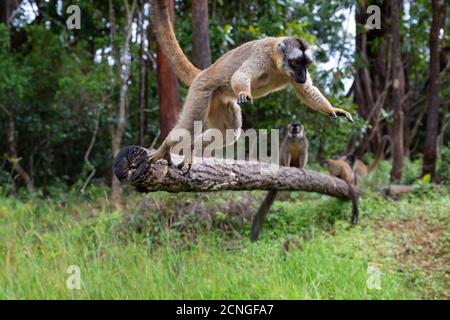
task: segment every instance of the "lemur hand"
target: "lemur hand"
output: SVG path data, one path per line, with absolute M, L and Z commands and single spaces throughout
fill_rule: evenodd
M 350 113 L 341 109 L 335 108 L 333 108 L 333 113 L 331 113 L 331 115 L 334 119 L 335 118 L 339 116 L 345 117 L 349 122 L 354 123 L 354 121 Z
M 250 93 L 244 92 L 240 92 L 238 95 L 237 103 L 240 105 L 245 104 L 243 103 L 250 102 L 252 105 L 253 103 L 253 99 Z

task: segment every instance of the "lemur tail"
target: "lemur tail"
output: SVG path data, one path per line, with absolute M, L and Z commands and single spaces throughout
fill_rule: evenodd
M 261 230 L 263 222 L 275 199 L 277 194 L 277 190 L 274 189 L 269 191 L 262 203 L 257 213 L 254 217 L 252 225 L 251 236 L 251 241 L 254 242 L 258 240 L 259 234 Z
M 387 139 L 384 139 L 387 137 L 383 137 L 383 139 L 379 146 L 378 147 L 375 157 L 374 161 L 367 167 L 368 171 L 368 173 L 372 172 L 378 165 L 382 159 L 384 155 L 384 147 L 385 149 Z
M 348 186 L 352 200 L 352 215 L 351 222 L 353 226 L 357 224 L 358 222 L 359 211 L 358 206 L 358 194 L 353 185 L 352 184 L 348 184 Z
M 188 59 L 182 50 L 176 38 L 170 18 L 168 7 L 168 0 L 151 0 L 152 9 L 151 10 L 151 16 L 152 26 L 156 35 L 157 40 L 164 54 L 169 61 L 176 75 L 182 82 L 188 86 L 190 86 L 195 77 L 202 71 L 195 67 Z

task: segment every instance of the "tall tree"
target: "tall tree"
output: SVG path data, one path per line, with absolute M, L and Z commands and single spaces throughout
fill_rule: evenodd
M 0 101 L 0 108 L 7 116 L 6 136 L 7 138 L 9 152 L 8 157 L 12 165 L 13 169 L 24 182 L 27 190 L 30 194 L 34 192 L 34 177 L 27 172 L 20 162 L 21 162 L 21 157 L 19 156 L 17 136 L 15 121 L 15 116 L 14 99 L 11 98 L 9 93 L 15 92 L 15 85 L 5 87 L 4 89 L 1 85 L 0 88 L 6 93 L 3 101 Z M 6 25 L 8 34 L 9 34 L 9 29 L 14 12 L 20 4 L 19 1 L 13 0 L 4 0 L 0 6 L 0 23 L 4 23 Z M 8 38 L 8 43 L 3 44 L 6 55 L 11 53 L 11 43 L 9 35 Z M 0 50 L 2 49 L 0 45 Z M 17 78 L 17 76 L 12 78 Z
M 401 180 L 403 167 L 404 155 L 403 123 L 404 121 L 403 104 L 405 88 L 405 79 L 401 53 L 400 30 L 400 20 L 402 8 L 402 0 L 391 0 L 391 26 L 392 48 L 391 60 L 392 66 L 392 74 L 391 101 L 394 114 L 392 135 L 393 147 L 393 152 L 391 176 L 391 180 L 396 181 Z
M 194 65 L 200 69 L 204 69 L 208 67 L 211 63 L 211 54 L 208 30 L 208 0 L 192 0 L 192 45 L 193 61 Z
M 0 3 L 0 22 L 2 22 L 8 25 L 10 24 L 13 14 L 14 11 L 16 10 L 20 3 L 20 1 L 16 0 L 2 0 Z
M 145 43 L 147 32 L 146 23 L 145 8 L 146 1 L 139 1 L 138 24 L 139 36 L 140 40 L 139 47 L 139 57 L 138 61 L 139 67 L 139 102 L 138 106 L 139 124 L 139 137 L 138 141 L 139 145 L 144 145 L 147 124 L 146 113 L 148 105 L 148 74 L 147 70 L 148 56 L 145 50 Z
M 428 110 L 425 145 L 424 148 L 423 164 L 422 175 L 431 174 L 434 180 L 436 179 L 435 174 L 435 170 L 437 155 L 437 140 L 439 120 L 439 73 L 440 69 L 439 54 L 439 33 L 440 29 L 444 24 L 447 9 L 445 0 L 432 0 L 432 20 L 431 31 L 429 37 L 430 58 L 429 67 L 429 80 L 427 90 L 427 102 Z
M 120 81 L 118 107 L 115 111 L 111 103 L 108 109 L 109 109 L 110 117 L 116 119 L 115 123 L 110 125 L 111 141 L 111 145 L 113 157 L 115 157 L 120 150 L 125 131 L 126 121 L 126 116 L 128 101 L 128 83 L 131 71 L 130 44 L 132 33 L 132 27 L 134 14 L 136 6 L 136 0 L 133 0 L 131 8 L 128 3 L 128 0 L 124 0 L 124 6 L 126 10 L 126 16 L 122 49 L 122 51 L 115 47 L 114 42 L 116 35 L 117 28 L 113 0 L 109 1 L 110 12 L 111 34 L 111 41 L 115 55 L 115 62 L 117 75 L 116 76 Z M 111 199 L 114 204 L 120 205 L 122 201 L 123 189 L 118 180 L 113 175 L 112 180 L 112 184 Z M 114 81 L 112 86 L 114 88 Z
M 180 108 L 179 101 L 178 82 L 176 76 L 158 44 L 157 51 L 157 73 L 158 95 L 160 110 L 160 138 L 165 140 L 165 138 L 174 126 L 176 122 Z M 174 0 L 169 0 L 169 9 L 173 26 L 175 22 L 174 11 Z
M 34 192 L 34 180 L 32 176 L 28 173 L 20 163 L 21 159 L 18 154 L 18 145 L 16 137 L 16 133 L 14 117 L 14 107 L 9 110 L 1 104 L 0 105 L 1 109 L 7 114 L 8 118 L 8 124 L 6 133 L 9 147 L 9 152 L 8 157 L 12 165 L 15 172 L 21 177 L 24 182 L 28 192 L 31 194 Z
M 358 156 L 362 156 L 369 148 L 374 152 L 379 148 L 382 142 L 382 134 L 383 128 L 380 119 L 381 112 L 386 100 L 391 82 L 390 79 L 390 71 L 391 65 L 389 60 L 390 46 L 391 43 L 388 22 L 390 13 L 389 8 L 389 1 L 384 1 L 381 3 L 373 1 L 358 1 L 355 16 L 356 23 L 357 27 L 356 31 L 355 46 L 357 58 L 356 63 L 357 71 L 355 75 L 354 90 L 354 98 L 355 102 L 358 106 L 358 112 L 361 117 L 369 122 L 370 128 L 364 133 L 360 143 L 357 147 L 354 152 Z M 368 20 L 367 7 L 372 4 L 378 4 L 381 10 L 381 29 L 369 29 L 365 26 Z M 353 136 L 348 147 L 348 153 L 353 152 L 354 145 L 357 140 Z

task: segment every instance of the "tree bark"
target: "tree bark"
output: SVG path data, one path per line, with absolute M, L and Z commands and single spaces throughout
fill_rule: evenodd
M 34 180 L 33 176 L 28 173 L 20 163 L 21 159 L 18 154 L 18 145 L 16 137 L 15 121 L 14 114 L 14 108 L 12 105 L 9 110 L 8 108 L 0 104 L 1 109 L 6 113 L 8 118 L 7 122 L 8 122 L 6 133 L 8 143 L 9 151 L 9 159 L 12 163 L 13 169 L 23 180 L 27 189 L 28 193 L 31 194 L 34 192 Z M 10 25 L 14 10 L 16 10 L 20 3 L 16 0 L 4 0 L 0 5 L 0 23 L 4 23 L 9 30 Z M 11 40 L 9 40 L 8 46 L 11 51 Z
M 139 18 L 138 20 L 139 26 L 140 41 L 139 48 L 139 108 L 138 118 L 139 120 L 139 138 L 138 140 L 140 145 L 145 145 L 145 141 L 146 127 L 147 123 L 145 110 L 146 110 L 148 105 L 147 92 L 148 83 L 147 68 L 147 62 L 148 58 L 144 59 L 146 55 L 144 48 L 147 31 L 145 25 L 145 16 L 144 7 L 141 3 L 139 11 Z
M 180 109 L 179 100 L 178 83 L 177 78 L 158 44 L 157 49 L 157 74 L 158 96 L 160 108 L 160 129 L 161 133 L 160 137 L 163 141 L 175 125 L 177 121 L 178 115 Z M 169 0 L 169 7 L 172 23 L 173 26 L 175 22 L 174 13 L 174 4 L 173 0 Z
M 370 128 L 361 136 L 355 137 L 348 149 L 351 149 L 356 156 L 361 157 L 368 150 L 377 151 L 382 142 L 382 129 L 379 118 L 390 85 L 389 72 L 390 65 L 388 60 L 390 40 L 387 26 L 387 22 L 389 14 L 389 1 L 384 1 L 380 4 L 373 1 L 358 1 L 355 16 L 355 21 L 357 25 L 357 30 L 355 40 L 355 44 L 356 52 L 360 58 L 363 64 L 357 66 L 357 71 L 355 75 L 354 90 L 354 98 L 355 102 L 358 106 L 358 112 L 361 117 L 370 123 Z M 367 30 L 364 26 L 368 18 L 367 7 L 372 4 L 376 4 L 381 6 L 381 29 Z
M 194 65 L 200 69 L 206 69 L 211 63 L 211 54 L 208 30 L 209 32 L 208 23 L 208 0 L 192 0 L 192 45 L 193 61 Z
M 301 191 L 316 192 L 343 199 L 351 199 L 351 194 L 347 184 L 343 180 L 327 175 L 312 171 L 289 167 L 281 167 L 277 170 L 270 170 L 268 164 L 253 162 L 228 160 L 213 158 L 196 159 L 197 161 L 192 167 L 188 175 L 175 166 L 182 160 L 182 156 L 172 155 L 173 165 L 169 167 L 165 160 L 160 160 L 153 164 L 148 164 L 148 158 L 151 153 L 150 150 L 137 146 L 129 146 L 123 148 L 115 158 L 113 167 L 118 180 L 134 187 L 138 192 L 164 191 L 175 192 L 207 192 L 225 190 L 241 191 L 246 190 L 270 190 Z
M 444 0 L 432 0 L 432 15 L 433 15 L 430 35 L 429 38 L 430 56 L 429 71 L 429 81 L 427 89 L 427 100 L 428 112 L 423 162 L 422 175 L 431 174 L 433 179 L 436 180 L 435 169 L 437 157 L 437 140 L 439 121 L 439 73 L 440 69 L 439 54 L 439 31 L 444 21 L 446 13 L 446 5 Z
M 2 0 L 0 6 L 0 22 L 1 22 L 5 23 L 8 28 L 11 22 L 13 12 L 16 10 L 19 5 L 20 4 L 18 0 Z
M 392 75 L 393 83 L 391 87 L 391 98 L 394 114 L 392 137 L 393 143 L 393 154 L 391 176 L 391 181 L 400 181 L 402 177 L 404 154 L 404 150 L 403 145 L 404 141 L 403 136 L 403 124 L 404 120 L 403 105 L 405 86 L 404 72 L 400 48 L 401 43 L 400 36 L 400 17 L 402 0 L 392 0 L 391 5 L 391 25 L 392 47 Z

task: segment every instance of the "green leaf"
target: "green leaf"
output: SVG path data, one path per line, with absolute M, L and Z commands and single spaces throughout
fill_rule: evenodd
M 431 180 L 431 174 L 427 173 L 429 174 L 424 175 L 422 179 L 422 183 L 425 185 L 426 185 L 430 184 Z

